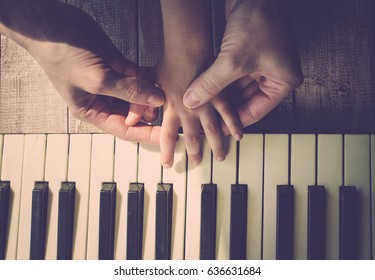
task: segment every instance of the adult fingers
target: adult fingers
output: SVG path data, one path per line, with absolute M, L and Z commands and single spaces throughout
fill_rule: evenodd
M 237 112 L 234 112 L 229 103 L 224 101 L 225 100 L 218 99 L 220 100 L 214 99 L 212 103 L 213 103 L 213 105 L 216 110 L 220 115 L 222 119 L 223 123 L 225 123 L 225 130 L 223 130 L 224 135 L 230 134 L 234 137 L 236 141 L 240 141 L 242 139 L 243 135 L 242 129 L 242 125 L 239 118 L 237 114 Z
M 133 104 L 129 104 L 129 111 L 125 121 L 126 125 L 131 126 L 133 126 L 137 124 L 141 120 L 143 116 L 145 111 L 148 107 L 144 106 L 145 105 Z
M 153 144 L 160 144 L 160 127 L 145 125 L 147 124 L 138 124 L 134 126 L 129 126 L 125 124 L 125 116 L 118 114 L 110 114 L 107 118 L 103 119 L 96 119 L 88 122 L 94 125 L 100 129 L 104 132 L 111 134 L 121 139 L 128 141 L 133 141 L 146 143 Z
M 197 78 L 195 79 L 186 91 L 183 98 L 184 105 L 188 108 L 195 109 L 206 103 L 212 99 L 216 96 L 225 88 L 234 81 L 244 76 L 245 75 L 241 69 L 233 59 L 228 56 L 219 55 L 213 64 L 204 72 Z
M 164 95 L 161 89 L 144 80 L 141 80 L 135 77 L 129 77 L 115 71 L 109 67 L 106 70 L 100 67 L 96 70 L 89 73 L 88 81 L 85 90 L 94 94 L 99 94 L 114 97 L 132 103 L 157 107 L 161 106 L 164 102 Z
M 255 123 L 260 120 L 271 111 L 284 99 L 285 95 L 281 94 L 271 95 L 271 96 L 265 93 L 261 90 L 259 90 L 254 94 L 253 94 L 249 100 L 242 106 L 238 110 L 238 115 L 244 127 L 248 126 Z

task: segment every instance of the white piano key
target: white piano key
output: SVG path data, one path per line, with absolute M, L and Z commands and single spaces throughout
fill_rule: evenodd
M 248 206 L 247 239 L 247 259 L 252 259 L 257 260 L 261 259 L 262 219 L 262 200 L 263 170 L 263 134 L 248 134 L 243 137 L 240 143 L 239 168 L 239 184 L 248 184 Z
M 137 150 L 138 144 L 136 143 L 124 141 L 116 138 L 115 153 L 114 182 L 115 181 L 117 185 L 116 220 L 114 252 L 114 259 L 126 259 L 127 223 L 127 205 L 129 184 L 137 181 L 137 165 L 138 159 Z
M 289 154 L 288 141 L 288 135 L 282 134 L 266 134 L 265 139 L 264 186 L 264 192 L 263 205 L 264 209 L 263 220 L 263 259 L 276 259 L 276 201 L 277 185 L 288 185 L 288 158 Z
M 173 200 L 172 223 L 171 257 L 171 259 L 178 260 L 182 260 L 184 257 L 184 247 L 185 225 L 185 213 L 186 191 L 186 155 L 183 137 L 181 134 L 178 141 L 176 145 L 174 156 L 174 165 L 169 169 L 163 169 L 163 183 L 169 183 L 173 184 Z
M 23 164 L 22 185 L 19 231 L 17 255 L 17 259 L 24 260 L 30 258 L 30 245 L 31 223 L 32 199 L 32 191 L 35 185 L 35 181 L 43 181 L 44 179 L 45 162 L 46 142 L 46 135 L 42 134 L 38 135 L 37 134 L 33 135 L 25 135 L 25 144 Z
M 216 220 L 217 218 L 216 231 L 216 259 L 228 260 L 230 250 L 229 246 L 230 242 L 230 217 L 231 185 L 236 183 L 236 141 L 231 137 L 226 137 L 227 145 L 227 155 L 225 160 L 221 162 L 213 161 L 213 183 L 217 185 L 217 213 Z
M 315 154 L 316 150 L 315 145 L 315 135 L 311 134 L 307 135 L 299 134 L 293 134 L 291 142 L 291 183 L 294 187 L 294 197 L 295 209 L 296 209 L 294 217 L 294 259 L 307 259 L 307 236 L 308 222 L 307 224 L 308 209 L 307 205 L 308 199 L 308 185 L 315 185 Z
M 89 203 L 90 171 L 91 154 L 92 134 L 72 134 L 70 137 L 69 158 L 68 167 L 68 182 L 76 182 L 76 188 L 75 211 L 74 217 L 73 242 L 72 259 L 79 260 L 86 259 L 87 246 L 86 248 L 87 240 L 88 219 Z
M 48 204 L 48 211 L 46 233 L 46 250 L 45 259 L 57 259 L 57 239 L 58 217 L 58 202 L 59 192 L 62 182 L 67 180 L 68 149 L 69 141 L 69 136 L 66 134 L 51 134 L 47 136 L 47 145 L 46 154 L 45 173 L 44 180 L 48 183 L 49 187 Z
M 161 181 L 160 149 L 160 146 L 145 144 L 139 144 L 139 154 L 138 177 L 138 183 L 144 183 L 144 210 L 143 233 L 143 259 L 152 260 L 155 258 L 155 222 L 156 200 L 156 196 L 157 186 Z
M 371 201 L 370 168 L 370 155 L 369 151 L 370 143 L 370 139 L 369 135 L 344 135 L 344 186 L 357 186 L 359 203 L 360 208 L 359 211 L 360 218 L 359 225 L 359 259 L 371 259 L 371 248 L 369 245 L 371 242 L 371 221 L 370 212 L 371 210 L 370 205 Z
M 0 136 L 0 170 L 1 172 L 2 161 L 2 157 L 3 143 L 3 139 L 4 137 L 1 133 Z
M 103 182 L 113 182 L 114 148 L 114 137 L 106 134 L 96 134 L 92 136 L 92 155 L 91 159 L 90 182 L 88 227 L 87 248 L 87 259 L 92 260 L 98 259 L 99 237 L 99 220 L 100 198 L 100 192 Z
M 317 159 L 317 184 L 325 186 L 326 190 L 326 207 L 327 215 L 326 220 L 327 224 L 326 247 L 326 259 L 339 260 L 339 186 L 343 184 L 343 173 L 342 175 L 343 158 L 342 135 L 318 135 L 318 145 L 317 150 L 318 154 Z
M 6 249 L 5 259 L 17 259 L 18 228 L 19 226 L 19 217 L 22 183 L 22 169 L 24 146 L 24 135 L 5 135 L 3 146 L 3 156 L 0 180 L 5 181 L 10 181 L 10 187 L 11 189 L 9 201 L 8 238 Z
M 186 228 L 185 233 L 186 237 L 185 248 L 185 259 L 190 260 L 198 260 L 200 257 L 200 224 L 201 194 L 201 188 L 202 184 L 207 184 L 211 182 L 211 150 L 206 140 L 202 140 L 202 161 L 199 165 L 195 166 L 188 165 L 187 193 L 186 206 Z
M 375 259 L 375 220 L 374 222 L 375 216 L 375 135 L 371 135 L 371 176 L 372 180 L 371 184 L 372 188 L 371 190 L 372 194 L 372 259 Z

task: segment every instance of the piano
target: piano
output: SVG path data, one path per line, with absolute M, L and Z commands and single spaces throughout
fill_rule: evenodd
M 213 160 L 207 142 L 203 146 L 203 162 L 194 168 L 188 165 L 182 137 L 177 144 L 174 167 L 165 170 L 159 164 L 159 147 L 123 141 L 106 134 L 0 134 L 0 259 L 8 259 L 264 259 L 375 259 L 375 135 L 325 134 L 246 134 L 240 143 L 227 138 L 228 158 L 220 163 Z

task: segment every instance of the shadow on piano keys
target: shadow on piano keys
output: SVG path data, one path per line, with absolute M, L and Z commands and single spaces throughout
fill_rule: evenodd
M 159 147 L 122 141 L 105 134 L 35 135 L 0 135 L 0 259 L 7 259 L 374 259 L 375 251 L 375 135 L 247 134 L 240 143 L 228 139 L 228 157 L 223 163 L 213 162 L 207 142 L 203 149 L 203 162 L 197 167 L 188 167 L 182 136 L 177 146 L 174 166 L 170 169 L 162 169 L 159 163 Z

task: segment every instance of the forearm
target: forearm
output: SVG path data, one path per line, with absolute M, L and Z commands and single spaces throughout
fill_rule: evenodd
M 53 9 L 58 9 L 59 2 L 54 0 L 0 0 L 0 33 L 6 36 L 22 46 L 28 38 L 44 40 L 40 36 L 42 33 L 41 29 L 49 14 L 53 12 Z
M 181 57 L 181 55 L 192 56 L 198 55 L 207 57 L 211 56 L 212 51 L 212 47 L 210 29 L 210 18 L 208 12 L 208 4 L 206 0 L 161 0 L 161 4 L 164 30 L 164 43 L 165 55 L 169 57 Z

